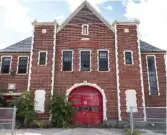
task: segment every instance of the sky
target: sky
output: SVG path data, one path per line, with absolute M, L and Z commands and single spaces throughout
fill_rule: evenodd
M 8 46 L 24 39 L 32 35 L 32 27 L 31 23 L 35 20 L 40 21 L 52 21 L 57 20 L 61 24 L 80 4 L 85 0 L 0 0 L 0 49 L 4 48 Z M 123 21 L 131 21 L 135 19 L 139 20 L 140 22 L 139 30 L 140 34 L 140 39 L 141 39 L 159 48 L 167 50 L 167 39 L 166 41 L 167 35 L 167 0 L 121 0 L 123 1 L 117 0 L 86 0 L 91 4 L 111 25 L 114 20 Z

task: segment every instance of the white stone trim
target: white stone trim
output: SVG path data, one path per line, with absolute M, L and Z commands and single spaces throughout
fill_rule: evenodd
M 107 49 L 98 49 L 97 52 L 97 71 L 100 72 L 110 72 L 110 51 Z M 108 55 L 108 71 L 99 71 L 99 51 L 107 51 Z
M 73 58 L 74 52 L 74 50 L 70 49 L 65 49 L 61 50 L 61 71 L 64 72 L 73 72 L 74 71 L 73 66 L 74 56 Z M 70 71 L 63 71 L 63 52 L 66 52 L 64 51 L 68 51 L 72 52 L 72 70 Z
M 91 52 L 92 54 L 92 50 L 88 49 L 82 49 L 80 50 L 79 51 L 79 71 L 81 71 L 81 54 L 82 51 L 89 51 L 90 53 L 90 70 L 88 71 L 82 71 L 83 72 L 91 72 L 92 70 L 92 61 L 91 54 L 92 56 Z
M 0 69 L 0 74 L 5 75 L 10 75 L 11 68 L 12 66 L 12 62 L 13 56 L 11 55 L 3 55 L 1 56 Z M 11 58 L 10 61 L 9 73 L 1 73 L 2 63 L 2 59 L 5 57 L 10 57 Z
M 55 69 L 56 55 L 56 37 L 57 27 L 57 23 L 54 27 L 54 32 L 53 39 L 54 37 L 53 44 L 53 51 L 52 64 L 52 74 L 51 81 L 52 79 L 51 86 L 51 95 L 53 95 L 54 88 L 55 84 Z M 49 120 L 51 118 L 50 116 Z
M 118 102 L 117 100 L 118 104 L 118 120 L 121 121 L 122 121 L 121 113 L 121 109 L 120 96 L 120 90 L 119 75 L 119 70 L 118 55 L 118 51 L 117 36 L 117 25 L 114 26 L 115 36 L 115 54 L 116 68 L 116 77 L 117 85 L 116 83 L 117 87 L 117 98 Z
M 29 61 L 29 56 L 25 55 L 20 55 L 22 56 L 18 56 L 17 64 L 17 68 L 16 73 L 18 75 L 27 75 L 28 73 Z M 21 57 L 27 57 L 27 66 L 26 73 L 18 73 L 18 71 L 19 61 Z
M 42 51 L 42 50 L 38 52 L 38 65 L 41 66 L 47 66 L 48 56 L 48 51 Z M 46 65 L 40 65 L 40 53 L 46 53 L 45 64 Z
M 83 24 L 82 27 L 82 33 L 80 34 L 85 35 L 89 35 L 89 25 L 87 24 Z M 87 34 L 84 34 L 84 30 L 83 29 L 86 25 L 87 30 Z
M 124 56 L 124 65 L 134 65 L 133 55 L 133 51 L 131 50 L 124 50 L 123 54 Z M 126 59 L 125 54 L 126 52 L 130 52 L 131 54 L 131 56 L 132 64 L 126 64 L 126 60 L 125 57 Z
M 29 66 L 28 79 L 27 91 L 30 91 L 30 87 L 31 77 L 32 69 L 32 65 L 33 57 L 32 59 L 33 55 L 33 51 L 34 41 L 34 35 L 35 31 L 33 26 L 32 35 L 31 46 L 30 59 L 30 63 L 29 61 L 30 65 Z
M 149 89 L 148 87 L 149 91 L 149 95 L 151 96 L 150 83 L 149 75 L 148 68 L 148 62 L 147 57 L 149 56 L 153 56 L 154 57 L 155 69 L 156 74 L 157 86 L 158 92 L 158 96 L 160 96 L 159 85 L 158 75 L 157 70 L 156 57 L 155 55 L 146 55 L 146 59 L 147 71 L 148 83 Z
M 2 93 L 3 96 L 19 96 L 23 93 Z
M 66 93 L 67 99 L 69 95 L 72 91 L 74 89 L 81 86 L 90 86 L 95 88 L 101 93 L 103 100 L 102 98 L 103 102 L 103 119 L 104 121 L 107 120 L 107 110 L 106 103 L 107 101 L 106 96 L 104 90 L 97 85 L 98 84 L 93 83 L 89 83 L 86 81 L 82 82 L 84 83 L 77 83 L 75 84 L 66 91 Z
M 102 21 L 108 28 L 114 32 L 114 30 L 112 26 L 113 25 L 109 25 L 111 24 L 103 18 L 105 17 L 103 17 L 96 11 L 94 7 L 93 7 L 86 1 L 84 1 L 70 16 L 58 27 L 58 31 L 56 32 L 58 32 L 66 26 L 75 16 L 83 7 L 87 6 L 87 8 L 88 8 Z
M 56 25 L 58 23 L 56 21 L 50 22 L 39 22 L 36 20 L 35 19 L 32 23 L 32 25 L 33 27 L 37 25 Z
M 139 49 L 141 49 L 140 45 L 139 32 L 139 25 L 137 25 L 137 39 L 138 49 L 139 63 L 140 73 L 141 87 L 142 97 L 143 103 L 142 103 L 144 110 L 143 108 L 144 120 L 144 121 L 148 120 L 146 118 L 147 116 L 146 115 L 145 100 L 144 86 L 143 77 L 142 63 L 141 56 L 141 50 Z

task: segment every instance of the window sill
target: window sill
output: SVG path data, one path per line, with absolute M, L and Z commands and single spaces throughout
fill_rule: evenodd
M 105 72 L 103 73 L 107 72 L 110 72 L 110 70 L 106 71 L 102 71 L 96 70 L 99 72 Z
M 133 66 L 133 64 L 124 64 L 127 66 Z
M 28 73 L 16 73 L 16 75 L 28 75 Z
M 12 75 L 9 73 L 0 73 L 0 75 Z
M 63 71 L 63 70 L 60 72 L 74 72 L 72 71 Z
M 156 95 L 151 95 L 151 93 L 149 93 L 149 96 L 160 96 L 160 93 L 159 93 Z

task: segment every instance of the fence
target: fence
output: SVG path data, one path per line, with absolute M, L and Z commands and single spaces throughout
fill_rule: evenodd
M 153 130 L 157 129 L 158 131 L 158 129 L 165 133 L 166 133 L 166 119 L 167 107 L 141 107 L 133 108 L 135 107 L 130 107 L 130 121 L 131 135 L 133 135 L 133 132 L 135 128 L 139 128 L 141 127 L 147 129 L 155 129 Z M 145 118 L 144 116 L 144 112 L 146 112 Z
M 16 111 L 16 107 L 10 108 L 1 108 L 0 106 L 0 135 L 2 135 L 10 132 L 11 134 L 12 135 L 14 134 L 15 125 Z

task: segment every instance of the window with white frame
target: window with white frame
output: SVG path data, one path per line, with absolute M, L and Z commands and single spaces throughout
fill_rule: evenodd
M 133 55 L 132 57 L 133 53 L 132 51 L 125 51 L 124 54 L 124 63 L 130 65 L 134 64 L 133 63 Z
M 7 75 L 10 71 L 11 61 L 11 57 L 5 56 L 7 57 L 2 57 L 1 62 L 1 73 L 5 73 L 3 74 L 7 73 Z
M 23 57 L 19 57 L 18 62 L 18 69 L 17 73 L 19 74 L 23 74 L 27 73 L 27 69 L 28 65 L 27 67 L 28 63 L 28 57 L 24 56 Z
M 108 60 L 108 51 L 98 51 L 98 67 L 99 69 L 97 70 L 102 71 L 108 71 L 109 70 L 109 66 L 107 65 L 109 65 Z
M 90 71 L 90 51 L 80 51 L 80 71 Z
M 83 24 L 82 27 L 82 35 L 88 35 L 89 33 L 89 25 L 87 24 Z
M 157 72 L 156 74 L 157 70 L 156 72 L 155 56 L 147 56 L 147 68 L 148 72 L 147 70 L 148 74 L 149 88 L 151 96 L 152 95 L 158 95 L 158 85 L 157 74 L 156 76 Z
M 38 59 L 38 64 L 41 65 L 47 65 L 47 52 L 45 51 L 39 51 L 39 52 L 38 56 L 39 54 Z
M 63 63 L 62 70 L 65 71 L 72 71 L 72 51 L 63 51 Z

